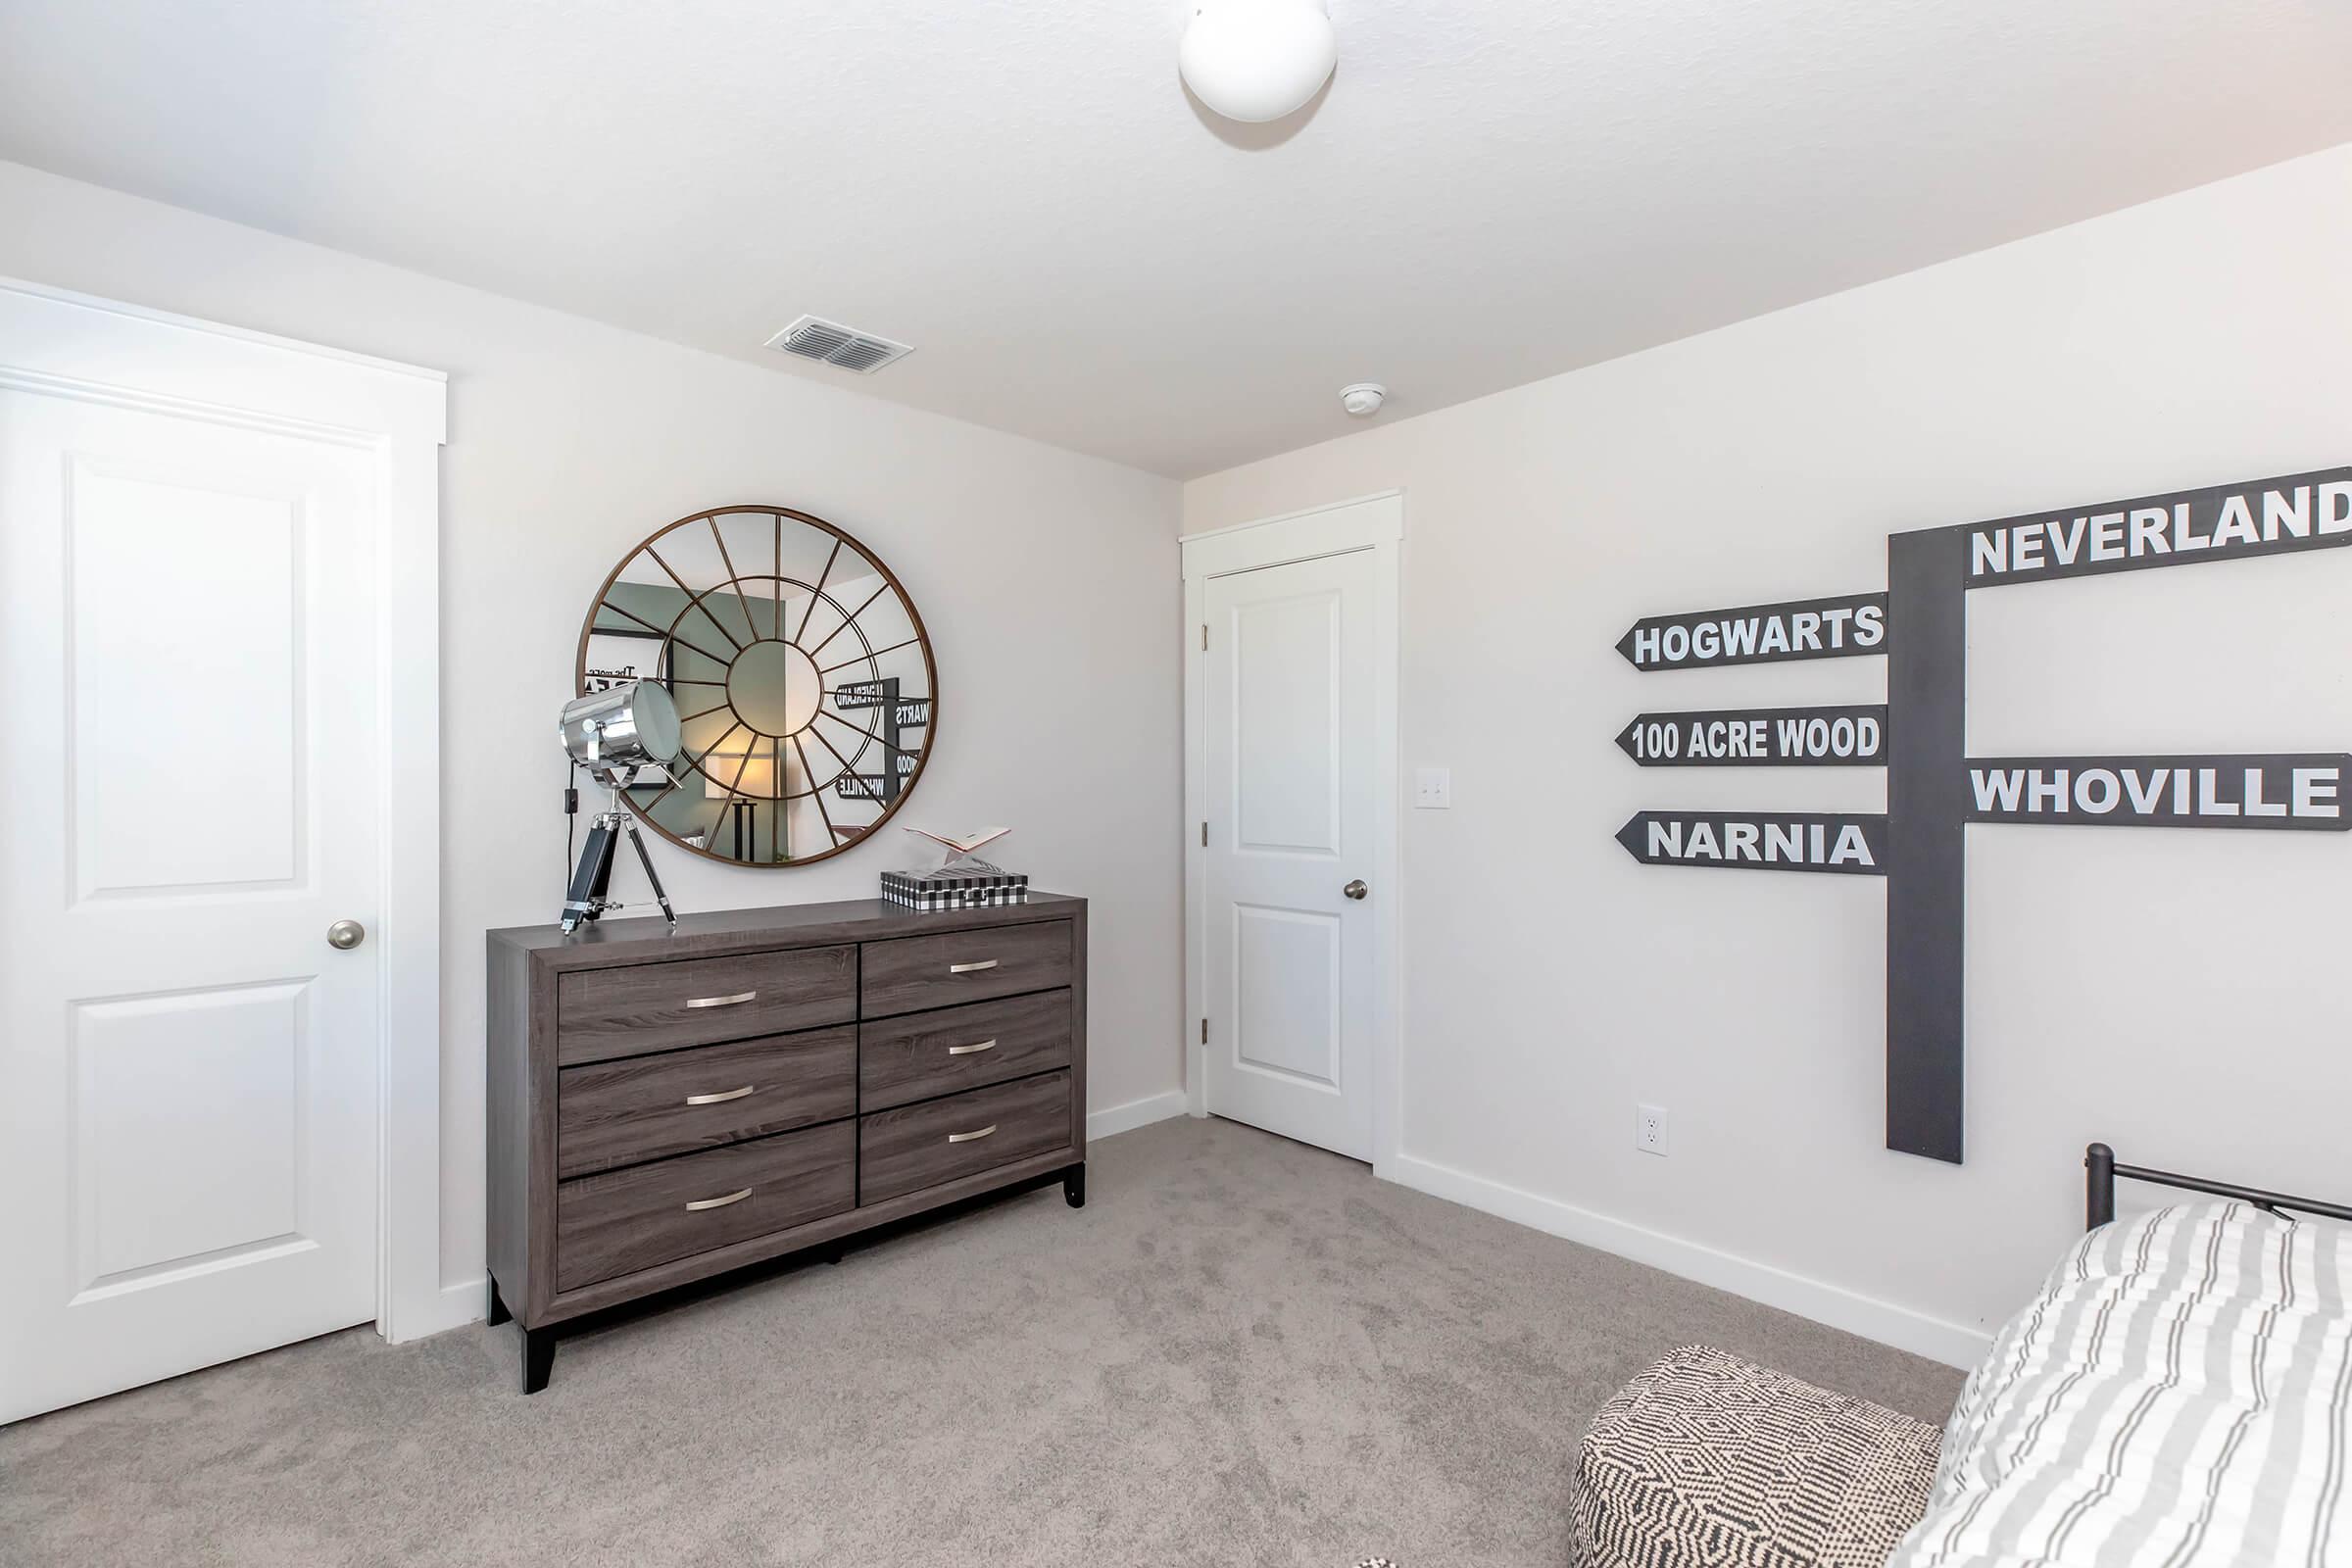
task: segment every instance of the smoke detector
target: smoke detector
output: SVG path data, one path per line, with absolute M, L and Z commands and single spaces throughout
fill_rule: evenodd
M 1375 382 L 1357 382 L 1342 388 L 1340 394 L 1342 405 L 1348 416 L 1355 417 L 1368 417 L 1378 413 L 1385 401 L 1387 390 L 1383 384 Z
M 912 347 L 806 314 L 765 342 L 767 347 L 867 375 L 913 352 Z

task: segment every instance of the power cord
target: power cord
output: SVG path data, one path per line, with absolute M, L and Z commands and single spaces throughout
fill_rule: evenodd
M 566 787 L 564 794 L 566 822 L 566 839 L 564 862 L 564 870 L 567 898 L 574 859 L 574 829 L 578 804 L 578 791 L 576 786 L 577 764 L 576 760 L 569 764 Z

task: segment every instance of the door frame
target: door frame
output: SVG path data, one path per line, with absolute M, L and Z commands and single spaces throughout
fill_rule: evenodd
M 446 373 L 0 276 L 0 386 L 164 415 L 191 415 L 372 452 L 382 519 L 375 644 L 381 674 L 377 707 L 380 904 L 371 936 L 378 962 L 376 1329 L 386 1340 L 399 1343 L 454 1328 L 486 1313 L 480 1281 L 443 1287 L 440 1260 L 441 1141 L 439 555 L 439 450 L 446 440 Z
M 1188 1113 L 1205 1117 L 1206 1048 L 1200 1037 L 1205 1014 L 1206 856 L 1197 825 L 1206 819 L 1205 682 L 1201 638 L 1208 579 L 1345 553 L 1370 551 L 1375 559 L 1373 601 L 1375 819 L 1371 827 L 1375 978 L 1372 1013 L 1372 1161 L 1375 1175 L 1391 1180 L 1400 1142 L 1402 987 L 1398 961 L 1405 895 L 1399 842 L 1399 590 L 1405 522 L 1404 491 L 1391 489 L 1303 511 L 1181 536 L 1184 605 L 1185 994 L 1184 1054 Z

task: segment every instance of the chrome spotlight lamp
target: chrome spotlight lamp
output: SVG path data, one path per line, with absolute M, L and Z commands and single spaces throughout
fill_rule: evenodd
M 622 794 L 640 768 L 664 766 L 680 753 L 680 722 L 666 689 L 643 680 L 621 683 L 566 703 L 560 716 L 559 735 L 572 761 L 605 786 L 610 796 L 609 808 L 596 815 L 572 875 L 560 922 L 565 934 L 620 906 L 608 896 L 615 846 L 623 832 L 635 849 L 665 919 L 674 927 L 677 919 Z

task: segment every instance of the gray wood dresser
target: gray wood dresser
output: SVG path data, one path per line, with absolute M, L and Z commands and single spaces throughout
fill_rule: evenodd
M 525 1335 L 524 1393 L 546 1386 L 559 1326 L 588 1313 L 807 1249 L 838 1261 L 841 1242 L 857 1233 L 993 1191 L 1060 1179 L 1071 1206 L 1084 1204 L 1087 930 L 1084 900 L 1035 892 L 1024 905 L 920 914 L 874 900 L 683 916 L 674 930 L 658 919 L 604 920 L 567 937 L 553 924 L 488 932 L 488 1241 L 493 1323 L 518 1319 Z

